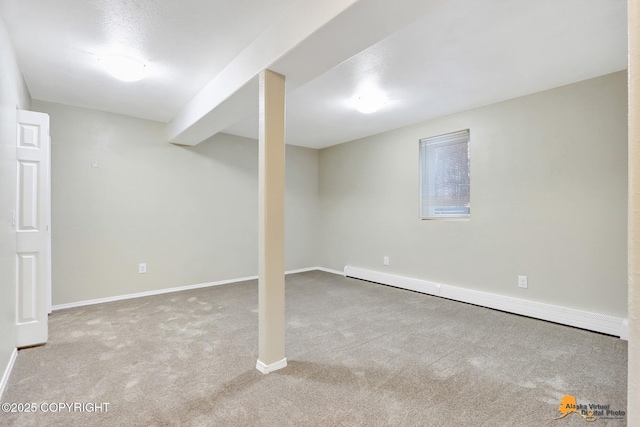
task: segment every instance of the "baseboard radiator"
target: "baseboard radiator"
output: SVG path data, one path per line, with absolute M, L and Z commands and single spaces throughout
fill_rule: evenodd
M 616 336 L 627 339 L 628 335 L 628 324 L 627 319 L 564 307 L 479 291 L 396 275 L 350 266 L 346 266 L 344 270 L 345 276 L 400 288 L 494 309 L 525 316 Z

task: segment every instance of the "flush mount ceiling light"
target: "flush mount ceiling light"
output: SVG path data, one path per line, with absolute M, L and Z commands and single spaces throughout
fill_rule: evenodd
M 353 104 L 356 109 L 360 112 L 366 114 L 372 113 L 378 110 L 384 106 L 387 102 L 387 98 L 382 92 L 376 91 L 368 91 L 370 92 L 363 93 L 357 96 L 353 100 Z
M 114 77 L 125 82 L 134 82 L 142 79 L 148 76 L 148 69 L 146 65 L 140 61 L 130 57 L 118 55 L 108 55 L 98 59 L 105 70 Z

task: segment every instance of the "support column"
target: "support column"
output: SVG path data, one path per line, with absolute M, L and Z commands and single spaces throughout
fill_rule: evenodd
M 285 77 L 269 70 L 265 70 L 260 73 L 259 82 L 259 319 L 259 357 L 255 368 L 262 372 L 267 373 L 286 367 L 285 346 L 285 299 L 284 246 L 285 146 Z
M 640 426 L 640 0 L 628 0 L 628 38 L 629 60 L 628 74 L 629 102 L 628 122 L 629 140 L 629 158 L 628 241 L 629 255 L 628 273 L 629 277 L 628 318 L 629 325 L 628 350 L 628 383 L 627 422 L 630 427 Z

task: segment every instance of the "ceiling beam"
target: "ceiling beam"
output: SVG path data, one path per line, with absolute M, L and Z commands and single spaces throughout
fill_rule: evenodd
M 233 120 L 234 112 L 243 107 L 257 105 L 257 76 L 263 70 L 297 46 L 310 35 L 358 0 L 301 0 L 295 2 L 197 94 L 193 97 L 167 125 L 167 135 L 170 142 L 187 145 L 195 145 L 223 129 L 229 120 Z M 220 114 L 215 110 L 222 106 Z M 237 93 L 236 99 L 231 98 Z
M 167 138 L 169 142 L 184 145 L 196 145 L 248 116 L 258 108 L 258 76 L 261 71 L 268 68 L 286 76 L 288 93 L 305 84 L 346 60 L 417 20 L 438 7 L 438 0 L 404 0 L 401 7 L 396 1 L 386 0 L 301 0 L 295 3 L 263 32 L 180 110 L 178 114 L 167 124 Z

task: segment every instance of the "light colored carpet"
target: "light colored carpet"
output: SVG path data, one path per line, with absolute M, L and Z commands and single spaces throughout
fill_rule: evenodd
M 107 413 L 0 413 L 0 425 L 31 426 L 278 426 L 583 426 L 586 422 L 576 413 L 554 422 L 562 395 L 575 395 L 579 404 L 594 403 L 610 404 L 610 409 L 626 410 L 627 342 L 608 336 L 325 273 L 311 272 L 287 276 L 287 354 L 289 367 L 266 376 L 255 370 L 257 347 L 257 285 L 255 281 L 59 311 L 50 315 L 50 340 L 47 345 L 20 351 L 2 402 L 66 402 L 109 402 Z M 627 420 L 599 420 L 594 425 L 624 426 Z

